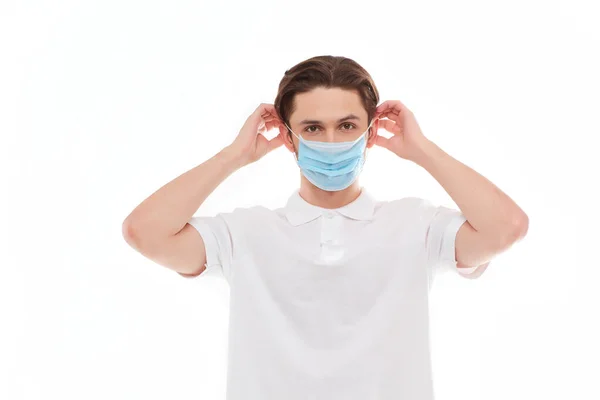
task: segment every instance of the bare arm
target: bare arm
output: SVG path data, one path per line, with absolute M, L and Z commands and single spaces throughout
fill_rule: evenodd
M 123 236 L 129 245 L 148 258 L 164 266 L 186 275 L 197 275 L 203 271 L 206 258 L 203 240 L 197 231 L 187 223 L 205 200 L 227 177 L 240 168 L 259 159 L 266 154 L 283 143 L 279 135 L 269 141 L 259 133 L 281 124 L 273 107 L 267 104 L 261 104 L 248 118 L 234 142 L 206 161 L 181 175 L 164 185 L 143 201 L 127 216 L 122 226 Z
M 185 226 L 204 201 L 224 180 L 241 166 L 233 154 L 226 147 L 211 158 L 167 183 L 147 198 L 132 211 L 123 223 L 123 234 L 126 241 L 139 252 L 160 264 L 186 274 L 197 274 L 206 261 L 202 239 L 192 226 Z

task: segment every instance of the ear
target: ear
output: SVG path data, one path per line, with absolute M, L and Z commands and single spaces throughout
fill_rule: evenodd
M 289 131 L 285 125 L 281 125 L 280 127 L 280 131 L 283 139 L 284 145 L 290 152 L 295 153 L 294 146 L 297 146 L 296 145 L 293 141 L 293 136 L 291 132 L 289 132 Z
M 373 147 L 376 141 L 377 133 L 378 131 L 379 119 L 376 119 L 371 126 L 368 136 L 368 138 L 366 148 L 370 148 Z

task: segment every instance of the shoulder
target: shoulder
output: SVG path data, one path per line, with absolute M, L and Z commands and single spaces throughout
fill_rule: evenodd
M 447 207 L 443 205 L 436 204 L 430 200 L 421 197 L 409 196 L 411 197 L 406 197 L 392 201 L 393 205 L 392 208 L 410 213 L 423 219 L 429 219 L 434 217 L 439 214 L 446 214 L 453 215 L 460 212 L 458 209 Z
M 461 217 L 461 213 L 459 210 L 436 204 L 429 200 L 424 198 L 413 196 L 409 196 L 401 198 L 385 201 L 378 201 L 375 207 L 375 219 L 382 221 L 386 224 L 392 223 L 401 225 L 405 229 L 409 228 L 413 230 L 427 229 L 433 224 L 442 224 L 446 221 L 457 219 Z
M 433 211 L 436 208 L 433 203 L 426 199 L 412 196 L 408 196 L 402 198 L 390 200 L 380 200 L 375 202 L 375 213 L 384 214 L 387 218 L 388 214 L 407 216 L 423 215 Z
M 229 224 L 234 225 L 257 228 L 264 226 L 277 219 L 281 215 L 283 215 L 283 208 L 273 209 L 260 205 L 256 205 L 252 206 L 238 207 L 228 211 L 219 212 L 216 216 L 222 219 Z

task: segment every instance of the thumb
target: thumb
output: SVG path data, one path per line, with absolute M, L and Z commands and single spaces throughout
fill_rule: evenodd
M 267 144 L 267 149 L 266 153 L 268 153 L 284 144 L 283 139 L 281 133 L 269 140 Z
M 380 135 L 377 135 L 376 137 L 375 144 L 381 147 L 383 147 L 389 150 L 390 148 L 390 139 L 388 138 L 386 138 Z

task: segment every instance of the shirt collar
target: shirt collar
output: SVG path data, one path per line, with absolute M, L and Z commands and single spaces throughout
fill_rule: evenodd
M 355 220 L 371 220 L 374 214 L 375 202 L 372 196 L 363 188 L 361 188 L 361 193 L 354 201 L 342 207 L 335 209 L 327 209 L 310 204 L 299 195 L 299 189 L 295 190 L 289 198 L 284 210 L 286 217 L 292 225 L 297 226 L 311 221 L 329 212 L 338 213 Z

